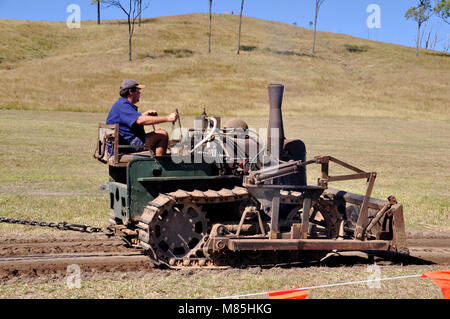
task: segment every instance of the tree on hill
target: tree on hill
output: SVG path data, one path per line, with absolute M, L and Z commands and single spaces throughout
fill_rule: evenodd
M 139 13 L 140 11 L 139 16 L 139 24 L 138 22 L 139 27 L 141 26 L 141 22 L 142 18 L 141 20 L 142 8 L 142 0 L 139 0 Z
M 416 56 L 419 56 L 420 36 L 420 31 L 422 26 L 433 14 L 433 9 L 431 5 L 431 0 L 420 0 L 417 6 L 409 8 L 405 14 L 405 19 L 414 19 L 417 23 L 417 28 L 416 49 Z
M 129 45 L 129 61 L 132 61 L 132 38 L 134 33 L 134 29 L 136 20 L 141 14 L 148 6 L 147 3 L 143 8 L 142 5 L 141 0 L 128 0 L 128 2 L 124 1 L 127 5 L 123 5 L 121 0 L 101 0 L 105 5 L 109 7 L 111 6 L 119 8 L 126 14 L 128 23 Z
M 320 7 L 323 3 L 326 0 L 315 0 L 315 11 L 314 28 L 314 34 L 313 41 L 312 54 L 315 54 L 316 36 L 316 32 L 318 16 L 319 11 Z
M 101 17 L 100 12 L 101 14 L 100 6 L 101 8 L 101 2 L 102 4 L 103 0 L 92 0 L 91 4 L 93 4 L 91 5 L 97 4 L 97 23 L 100 24 L 101 22 Z
M 244 0 L 242 0 L 241 5 L 240 16 L 239 23 L 238 40 L 238 48 L 237 53 L 239 56 L 240 52 L 240 44 L 241 30 L 242 20 L 242 16 L 244 4 Z
M 209 0 L 209 33 L 208 48 L 208 52 L 211 53 L 211 45 L 212 27 L 212 0 Z
M 439 0 L 436 4 L 435 8 L 434 9 L 435 13 L 445 22 L 448 24 L 450 24 L 449 20 L 450 16 L 450 0 Z

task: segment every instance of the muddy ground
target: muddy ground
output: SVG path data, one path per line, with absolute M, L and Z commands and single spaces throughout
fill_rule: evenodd
M 129 273 L 158 271 L 147 257 L 140 250 L 125 247 L 121 241 L 115 238 L 109 238 L 100 234 L 55 233 L 54 235 L 45 234 L 30 238 L 24 235 L 12 237 L 0 236 L 0 278 L 4 284 L 22 282 L 32 282 L 39 278 L 49 276 L 65 276 L 69 265 L 76 264 L 84 269 L 88 269 L 91 277 L 101 276 L 111 272 Z M 331 254 L 328 258 L 315 265 L 334 267 L 339 266 L 347 266 L 376 263 L 382 265 L 450 265 L 450 232 L 418 232 L 407 234 L 410 256 L 383 253 L 371 254 L 360 252 L 348 252 Z M 304 267 L 309 265 L 296 265 L 296 267 Z

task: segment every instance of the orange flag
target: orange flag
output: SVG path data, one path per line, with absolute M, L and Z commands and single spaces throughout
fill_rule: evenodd
M 309 293 L 309 288 L 299 287 L 293 289 L 278 291 L 273 292 L 269 292 L 268 295 L 270 299 L 306 299 Z
M 450 299 L 450 270 L 445 270 L 443 271 L 438 271 L 423 273 L 421 277 L 423 278 L 427 277 L 429 278 L 437 285 L 441 288 L 443 295 L 445 299 Z

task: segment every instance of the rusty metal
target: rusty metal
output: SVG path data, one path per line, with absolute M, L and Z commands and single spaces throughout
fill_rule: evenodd
M 389 246 L 389 242 L 381 240 L 364 241 L 352 241 L 317 239 L 228 239 L 227 244 L 227 248 L 233 251 L 244 250 L 268 250 L 272 251 L 283 250 L 321 250 L 328 251 L 336 249 L 337 250 L 386 250 Z M 215 238 L 216 241 L 225 240 L 220 238 Z
M 196 190 L 188 192 L 180 190 L 172 193 L 162 194 L 149 205 L 144 212 L 138 225 L 139 241 L 140 246 L 149 251 L 150 256 L 158 262 L 173 268 L 184 267 L 222 267 L 222 264 L 217 264 L 213 257 L 227 249 L 232 251 L 245 250 L 286 250 L 290 249 L 301 250 L 323 250 L 327 251 L 335 249 L 349 250 L 374 249 L 387 249 L 391 243 L 386 240 L 377 241 L 373 240 L 367 241 L 338 240 L 338 230 L 333 231 L 330 240 L 324 239 L 308 239 L 309 228 L 303 226 L 305 222 L 301 224 L 293 223 L 290 232 L 282 234 L 278 232 L 266 233 L 260 231 L 267 228 L 258 217 L 258 223 L 245 224 L 246 213 L 242 216 L 239 225 L 233 224 L 229 225 L 215 224 L 209 234 L 205 234 L 192 249 L 181 256 L 172 256 L 159 246 L 157 241 L 152 240 L 152 235 L 161 223 L 161 217 L 175 223 L 170 213 L 163 216 L 163 212 L 170 212 L 172 206 L 183 204 L 190 206 L 196 203 L 197 207 L 217 203 L 227 203 L 244 201 L 251 196 L 248 190 L 242 187 L 236 187 L 228 190 L 224 189 L 217 191 L 212 190 L 204 191 Z M 303 205 L 309 212 L 308 205 L 304 192 L 280 191 L 280 204 L 292 204 L 294 208 Z M 327 217 L 333 219 L 332 215 L 324 202 L 318 202 L 314 205 L 315 209 L 320 208 Z M 249 207 L 247 213 L 254 212 L 255 207 Z M 336 220 L 333 227 L 337 227 L 342 221 Z M 222 261 L 226 260 L 227 254 L 221 255 Z M 230 258 L 229 265 L 234 264 Z M 319 225 L 321 221 L 313 221 Z M 312 221 L 306 218 L 307 223 Z M 173 224 L 174 229 L 179 227 Z
M 389 198 L 388 196 L 388 203 L 385 204 L 375 216 L 364 231 L 369 232 L 379 221 L 385 214 L 392 215 L 394 210 L 393 205 L 397 204 L 396 198 L 394 196 L 390 196 Z

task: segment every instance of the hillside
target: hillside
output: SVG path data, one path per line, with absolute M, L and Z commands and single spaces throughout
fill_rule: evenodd
M 311 56 L 312 31 L 292 25 L 244 17 L 241 41 L 243 48 L 240 55 L 236 55 L 238 16 L 215 14 L 213 20 L 212 54 L 208 54 L 208 14 L 191 14 L 143 20 L 143 26 L 136 28 L 133 43 L 133 63 L 128 62 L 127 27 L 124 21 L 105 21 L 99 27 L 94 21 L 82 22 L 81 29 L 68 29 L 64 23 L 0 20 L 0 108 L 20 109 L 107 112 L 117 97 L 119 84 L 124 78 L 133 78 L 148 86 L 142 94 L 141 110 L 155 108 L 166 114 L 178 108 L 183 115 L 199 114 L 205 106 L 209 114 L 236 116 L 267 115 L 267 84 L 276 82 L 285 84 L 284 115 L 294 115 L 414 118 L 449 120 L 450 92 L 450 55 L 431 51 L 422 51 L 420 57 L 416 58 L 414 48 L 365 40 L 340 34 L 319 32 L 317 55 Z

